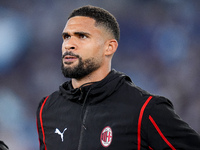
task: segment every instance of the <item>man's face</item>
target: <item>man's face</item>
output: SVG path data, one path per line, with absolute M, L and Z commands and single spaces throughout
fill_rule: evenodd
M 95 20 L 91 18 L 87 17 L 77 16 L 68 20 L 68 21 L 63 31 L 62 57 L 62 71 L 65 77 L 80 79 L 86 76 L 92 72 L 102 67 L 104 56 L 105 44 L 107 36 L 105 34 L 105 30 L 101 27 L 96 27 L 95 24 Z

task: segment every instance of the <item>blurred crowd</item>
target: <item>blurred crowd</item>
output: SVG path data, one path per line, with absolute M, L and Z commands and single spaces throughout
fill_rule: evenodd
M 17 1 L 7 0 L 0 0 L 0 140 L 3 140 L 12 150 L 32 150 L 39 149 L 39 145 L 36 126 L 36 111 L 39 101 L 45 96 L 58 89 L 59 85 L 66 81 L 61 72 L 61 49 L 62 39 L 61 34 L 67 20 L 68 15 L 72 10 L 81 6 L 89 4 L 105 8 L 116 16 L 120 26 L 121 32 L 119 47 L 113 59 L 113 68 L 129 75 L 134 83 L 138 86 L 154 94 L 162 95 L 170 99 L 173 103 L 176 111 L 182 119 L 189 123 L 191 127 L 200 133 L 200 94 L 199 90 L 200 84 L 200 16 L 200 1 L 194 0 L 125 0 L 108 0 L 95 1 L 93 0 L 76 0 L 72 1 L 68 0 L 59 0 L 55 1 L 49 0 L 21 0 Z

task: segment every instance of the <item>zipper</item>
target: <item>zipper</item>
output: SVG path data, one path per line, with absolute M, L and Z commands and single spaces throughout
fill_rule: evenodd
M 82 146 L 83 137 L 84 131 L 88 130 L 87 129 L 85 125 L 88 112 L 88 108 L 86 105 L 86 108 L 83 119 L 81 126 L 80 139 L 79 138 L 78 150 L 81 150 Z
M 81 150 L 82 146 L 83 137 L 84 131 L 88 130 L 87 129 L 85 125 L 88 112 L 88 107 L 89 107 L 86 101 L 87 101 L 87 98 L 92 88 L 90 86 L 90 88 L 86 94 L 85 98 L 84 99 L 82 108 L 81 113 L 80 120 L 81 118 L 81 124 L 82 122 L 81 126 L 80 139 L 79 138 L 78 150 Z

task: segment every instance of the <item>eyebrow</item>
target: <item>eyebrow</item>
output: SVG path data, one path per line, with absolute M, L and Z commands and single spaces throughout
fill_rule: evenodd
M 77 35 L 83 35 L 90 36 L 91 34 L 87 32 L 78 31 L 80 32 L 75 32 L 72 34 Z M 63 37 L 67 35 L 69 36 L 71 35 L 67 32 L 63 32 L 62 35 Z

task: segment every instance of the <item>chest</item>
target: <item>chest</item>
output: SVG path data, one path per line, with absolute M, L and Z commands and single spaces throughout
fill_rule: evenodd
M 128 103 L 125 103 L 121 100 L 108 99 L 100 103 L 93 105 L 88 104 L 84 105 L 84 106 L 73 102 L 67 101 L 60 101 L 53 105 L 43 112 L 44 127 L 47 147 L 49 147 L 49 150 L 54 149 L 62 149 L 71 150 L 76 149 L 80 150 L 91 149 L 99 150 L 104 149 L 115 150 L 122 149 L 131 150 L 134 146 L 137 150 L 137 131 L 139 111 L 137 107 Z

